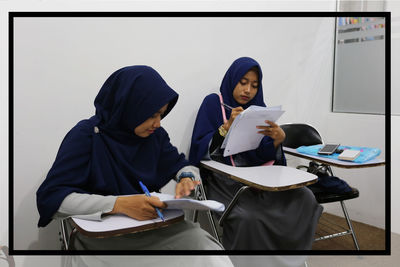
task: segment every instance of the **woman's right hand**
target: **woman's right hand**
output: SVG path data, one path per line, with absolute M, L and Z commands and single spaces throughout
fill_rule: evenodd
M 239 107 L 234 108 L 231 110 L 231 114 L 229 120 L 223 124 L 223 126 L 227 132 L 235 119 L 240 113 L 244 111 L 244 110 L 241 106 L 237 106 Z
M 121 196 L 116 199 L 113 210 L 109 213 L 114 214 L 119 213 L 124 214 L 132 218 L 139 220 L 145 220 L 154 219 L 158 217 L 155 207 L 162 209 L 168 207 L 164 202 L 160 201 L 158 197 L 153 196 L 149 197 L 145 195 L 133 195 L 131 196 Z

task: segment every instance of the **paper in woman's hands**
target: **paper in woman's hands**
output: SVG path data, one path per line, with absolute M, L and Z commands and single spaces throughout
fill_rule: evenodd
M 220 212 L 224 212 L 225 208 L 224 204 L 221 203 L 213 200 L 201 200 L 203 201 L 186 198 L 174 199 L 176 198 L 172 195 L 168 194 L 162 194 L 153 192 L 152 191 L 151 196 L 155 196 L 157 197 L 162 201 L 167 204 L 168 207 L 165 209 L 182 209 L 205 210 L 212 210 Z
M 254 149 L 258 147 L 264 135 L 260 134 L 255 126 L 262 125 L 266 125 L 265 120 L 276 122 L 278 119 L 284 112 L 281 108 L 281 106 L 268 107 L 264 107 L 256 106 L 252 105 L 245 110 L 236 117 L 231 126 L 221 146 L 224 150 L 223 156 L 225 157 L 231 155 L 250 150 Z

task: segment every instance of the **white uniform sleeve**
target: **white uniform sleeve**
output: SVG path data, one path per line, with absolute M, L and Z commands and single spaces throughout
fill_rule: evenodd
M 109 212 L 113 209 L 117 196 L 105 196 L 93 194 L 75 193 L 71 193 L 64 199 L 55 215 L 52 217 L 55 219 L 61 219 L 69 217 L 73 217 L 78 218 L 92 220 L 97 220 L 101 221 L 101 215 Z

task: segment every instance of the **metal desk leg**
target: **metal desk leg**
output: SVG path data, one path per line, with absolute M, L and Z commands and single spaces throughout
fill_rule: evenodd
M 222 226 L 223 226 L 223 222 L 224 220 L 229 214 L 233 207 L 236 203 L 240 195 L 249 188 L 251 187 L 249 186 L 242 186 L 236 193 L 234 197 L 228 206 L 225 210 L 221 217 L 219 221 L 219 225 Z
M 213 218 L 210 210 L 207 210 L 206 214 L 210 224 L 212 232 L 215 238 L 220 242 L 221 242 L 220 238 L 217 231 L 214 219 Z M 205 193 L 205 191 L 202 183 L 201 183 L 196 187 L 195 192 L 195 198 L 201 200 L 207 200 Z M 193 214 L 193 222 L 197 222 L 198 214 L 198 210 L 195 210 Z
M 64 220 L 65 219 L 61 219 L 60 224 L 60 228 L 62 229 L 60 229 L 62 237 L 63 245 L 65 250 L 68 250 L 69 248 L 69 239 L 68 241 L 67 236 L 66 232 L 67 232 L 66 226 Z
M 343 211 L 344 212 L 347 223 L 350 229 L 351 234 L 357 250 L 360 250 L 355 234 L 355 233 L 352 226 L 349 216 L 347 212 L 347 210 L 343 201 L 340 201 Z

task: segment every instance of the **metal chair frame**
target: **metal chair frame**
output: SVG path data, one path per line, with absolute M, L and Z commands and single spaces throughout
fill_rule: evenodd
M 346 231 L 341 232 L 327 235 L 320 237 L 317 238 L 313 241 L 318 241 L 347 235 L 351 235 L 353 239 L 355 246 L 357 250 L 360 250 L 358 242 L 356 236 L 349 214 L 348 214 L 344 200 L 340 200 L 341 207 L 349 229 L 345 229 Z M 334 176 L 331 166 L 323 163 L 322 164 L 316 163 L 320 166 L 312 173 L 316 174 L 319 171 L 325 171 L 332 176 Z M 306 124 L 301 124 L 307 126 L 315 130 L 316 134 L 317 132 L 320 137 L 321 141 L 322 144 L 322 139 L 317 130 L 312 125 Z M 302 165 L 300 165 L 295 168 L 300 169 L 304 168 L 308 170 L 308 166 Z M 287 123 L 280 126 L 287 125 L 292 125 L 296 123 Z M 329 202 L 332 203 L 334 202 Z
M 325 240 L 328 239 L 347 235 L 351 235 L 352 237 L 357 250 L 360 250 L 358 242 L 351 222 L 349 214 L 348 214 L 344 200 L 340 200 L 339 202 L 340 202 L 345 219 L 349 228 L 345 231 L 338 233 L 331 234 L 316 238 L 315 241 Z M 325 170 L 332 176 L 334 176 L 333 172 L 330 166 L 325 164 L 320 164 L 320 168 L 319 166 L 314 172 L 315 175 L 319 170 Z M 301 165 L 296 167 L 297 169 L 306 168 L 308 169 L 308 167 L 303 165 Z
M 250 188 L 250 186 L 242 186 L 235 194 L 228 206 L 226 207 L 219 220 L 218 221 L 218 226 L 222 228 L 225 220 L 228 216 L 237 202 L 239 198 L 242 194 L 244 192 Z M 206 213 L 211 227 L 212 233 L 216 239 L 220 242 L 222 242 L 221 237 L 221 236 L 218 232 L 216 223 L 213 215 L 211 211 L 209 209 Z M 195 198 L 199 200 L 207 200 L 206 193 L 202 182 L 195 190 Z M 193 216 L 193 221 L 197 223 L 198 216 L 198 212 L 199 211 L 195 210 Z
M 59 226 L 59 233 L 61 244 L 61 249 L 64 250 L 73 250 L 73 242 L 75 238 L 76 232 L 77 234 L 77 230 L 76 228 L 71 226 L 71 230 L 68 229 L 68 219 L 70 218 L 63 218 L 65 219 L 60 219 Z

